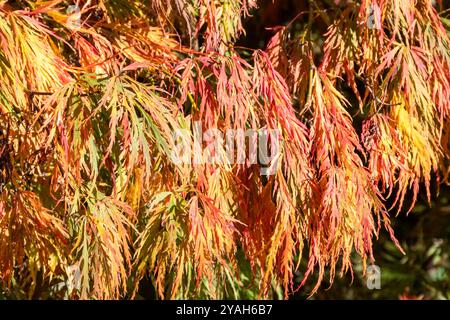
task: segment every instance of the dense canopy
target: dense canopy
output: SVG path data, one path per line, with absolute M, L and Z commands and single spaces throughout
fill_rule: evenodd
M 433 187 L 447 181 L 449 169 L 450 56 L 449 21 L 442 1 L 420 0 L 333 0 L 307 1 L 202 0 L 153 0 L 1 1 L 0 6 L 0 285 L 2 294 L 27 298 L 110 299 L 140 297 L 143 284 L 150 283 L 159 298 L 286 298 L 305 285 L 313 295 L 325 279 L 332 284 L 336 274 L 353 274 L 356 256 L 363 272 L 374 261 L 373 248 L 380 233 L 388 236 L 400 254 L 405 250 L 396 239 L 392 221 L 397 213 L 404 215 L 413 209 L 421 193 L 430 201 L 436 197 Z M 198 162 L 174 161 L 172 154 L 179 144 L 176 132 L 189 132 L 183 137 L 193 144 L 198 125 L 203 131 L 214 128 L 225 134 L 228 130 L 276 130 L 277 150 L 271 161 L 216 162 L 206 161 L 212 152 L 197 150 Z M 218 144 L 214 155 L 227 154 L 226 146 Z M 289 4 L 287 17 L 281 9 Z M 261 175 L 263 166 L 272 171 Z

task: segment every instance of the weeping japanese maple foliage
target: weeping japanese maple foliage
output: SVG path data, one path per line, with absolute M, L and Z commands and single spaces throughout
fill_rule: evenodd
M 442 16 L 443 4 L 429 0 L 301 1 L 299 10 L 290 22 L 272 29 L 272 37 L 262 49 L 243 48 L 235 43 L 246 36 L 243 23 L 268 5 L 267 1 L 237 0 L 169 0 L 127 1 L 121 0 L 37 1 L 0 1 L 0 287 L 19 298 L 117 299 L 137 297 L 143 282 L 151 282 L 158 298 L 241 298 L 246 290 L 253 290 L 258 298 L 269 298 L 281 290 L 285 298 L 312 280 L 312 295 L 326 278 L 332 283 L 336 273 L 353 273 L 353 256 L 361 258 L 363 269 L 374 260 L 372 248 L 381 231 L 387 233 L 402 252 L 390 223 L 393 215 L 411 210 L 421 189 L 432 199 L 431 184 L 448 180 L 449 166 L 450 40 Z M 278 150 L 268 166 L 273 174 L 261 175 L 262 163 L 254 162 L 206 161 L 212 155 L 201 150 L 192 163 L 173 161 L 172 151 L 179 146 L 175 132 L 187 132 L 184 138 L 192 145 L 197 129 L 215 128 L 221 132 L 269 129 L 277 130 Z M 229 150 L 218 144 L 214 156 L 224 157 Z

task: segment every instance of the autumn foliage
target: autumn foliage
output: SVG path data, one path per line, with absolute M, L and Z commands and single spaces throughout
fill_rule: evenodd
M 26 298 L 117 299 L 137 297 L 141 282 L 150 280 L 159 298 L 240 298 L 249 287 L 260 298 L 271 298 L 280 287 L 285 298 L 308 282 L 314 281 L 312 295 L 325 279 L 332 283 L 336 274 L 352 273 L 353 255 L 358 256 L 364 266 L 373 261 L 372 246 L 381 232 L 386 232 L 402 252 L 391 224 L 394 215 L 412 210 L 420 191 L 432 198 L 431 184 L 446 182 L 449 174 L 450 44 L 442 3 L 426 0 L 301 1 L 303 9 L 288 23 L 271 29 L 272 36 L 263 49 L 251 49 L 235 44 L 245 36 L 244 21 L 278 1 L 227 0 L 170 0 L 128 1 L 122 0 L 30 1 L 0 1 L 0 286 Z M 172 132 L 192 129 L 197 121 L 205 128 L 232 129 L 278 129 L 281 147 L 273 164 L 274 175 L 261 176 L 259 164 L 191 164 L 171 162 L 170 153 L 178 144 Z M 300 274 L 300 285 L 293 280 Z

